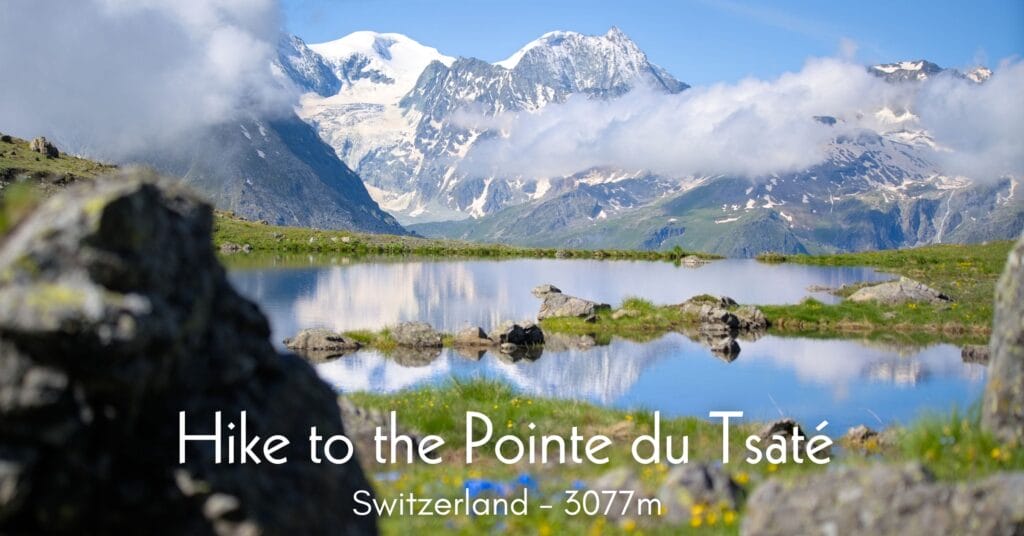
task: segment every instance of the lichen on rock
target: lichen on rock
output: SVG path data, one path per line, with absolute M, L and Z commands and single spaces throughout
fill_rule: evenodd
M 139 172 L 127 172 L 115 177 L 78 185 L 40 205 L 0 246 L 0 387 L 0 517 L 0 533 L 130 533 L 142 531 L 185 534 L 252 533 L 374 534 L 375 519 L 352 515 L 354 490 L 370 488 L 357 463 L 317 465 L 309 461 L 307 436 L 312 425 L 324 436 L 345 433 L 334 392 L 298 357 L 277 354 L 269 340 L 269 325 L 256 306 L 232 289 L 211 245 L 212 209 L 187 192 Z M 246 410 L 249 436 L 280 434 L 290 438 L 286 464 L 215 464 L 210 443 L 188 443 L 185 464 L 178 464 L 178 412 L 185 411 L 191 433 L 212 433 L 215 411 L 234 421 Z

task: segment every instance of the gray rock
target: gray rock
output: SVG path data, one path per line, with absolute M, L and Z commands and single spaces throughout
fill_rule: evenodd
M 716 306 L 705 304 L 700 307 L 698 314 L 698 318 L 701 323 L 711 327 L 713 326 L 728 330 L 734 330 L 739 328 L 740 322 L 736 315 L 723 308 Z
M 747 331 L 764 331 L 768 326 L 768 321 L 764 314 L 759 308 L 748 305 L 737 307 L 733 312 L 738 321 L 738 328 Z
M 489 346 L 493 343 L 481 327 L 470 327 L 462 330 L 455 334 L 453 341 L 453 345 L 459 347 Z
M 912 279 L 902 277 L 898 280 L 860 288 L 846 299 L 856 302 L 872 301 L 888 305 L 895 305 L 910 302 L 919 302 L 936 304 L 951 301 L 948 296 Z
M 558 289 L 551 285 L 542 285 L 532 290 L 535 296 L 543 300 L 537 319 L 542 320 L 546 318 L 565 317 L 578 317 L 583 318 L 595 315 L 598 311 L 610 309 L 610 305 L 596 302 L 564 294 Z
M 983 416 L 983 426 L 1005 441 L 1012 442 L 1018 445 L 1024 444 L 1024 319 L 1024 248 L 1024 237 L 1022 237 L 1009 254 L 1007 263 L 996 289 L 993 327 L 990 343 L 991 359 L 988 374 L 989 378 L 984 397 Z
M 689 255 L 680 259 L 680 264 L 685 267 L 689 267 L 693 268 L 702 266 L 709 263 L 710 261 L 702 258 L 695 255 Z
M 543 299 L 547 295 L 553 293 L 561 293 L 561 290 L 553 285 L 549 284 L 543 284 L 534 288 L 531 292 L 535 297 Z
M 872 442 L 877 447 L 881 437 L 876 431 L 864 425 L 859 425 L 849 429 L 842 439 L 842 444 L 848 448 L 863 450 L 869 450 L 873 447 Z
M 619 320 L 625 318 L 634 318 L 639 316 L 641 314 L 639 312 L 631 309 L 619 309 L 614 311 L 611 316 L 612 320 Z
M 545 336 L 540 327 L 531 322 L 524 322 L 521 324 L 509 321 L 506 321 L 493 330 L 490 337 L 495 344 L 503 344 L 508 343 L 523 346 L 528 346 L 544 344 L 545 340 Z
M 362 346 L 356 341 L 345 338 L 343 334 L 322 328 L 303 329 L 293 337 L 284 340 L 284 345 L 291 350 L 337 350 L 342 351 L 359 349 Z
M 32 140 L 29 147 L 31 151 L 39 153 L 49 158 L 58 158 L 60 153 L 58 149 L 44 137 L 37 137 Z
M 442 346 L 442 337 L 433 327 L 424 322 L 403 322 L 391 329 L 391 336 L 398 346 L 417 348 L 438 348 Z
M 906 534 L 1019 534 L 1024 526 L 1024 473 L 1000 473 L 979 482 L 955 483 L 937 482 L 919 466 L 874 465 L 869 467 L 848 467 L 787 482 L 775 478 L 756 488 L 747 504 L 741 533 L 747 535 L 831 534 L 848 535 Z
M 303 329 L 296 336 L 283 340 L 285 347 L 312 361 L 322 361 L 336 357 L 358 350 L 362 345 L 356 341 L 345 338 L 342 334 L 321 328 Z
M 990 350 L 988 346 L 984 345 L 966 345 L 961 348 L 961 357 L 963 362 L 970 363 L 988 364 L 990 360 Z
M 661 501 L 665 520 L 672 523 L 681 523 L 690 519 L 691 508 L 698 505 L 711 506 L 722 506 L 735 511 L 743 500 L 743 490 L 720 465 L 714 465 L 703 463 L 676 465 L 667 475 L 664 483 L 658 492 L 657 498 Z
M 692 297 L 681 304 L 682 305 L 690 304 L 699 306 L 704 305 L 709 305 L 721 308 L 727 308 L 739 305 L 736 301 L 730 297 L 726 296 L 720 296 L 708 294 L 703 294 Z
M 146 530 L 177 534 L 266 533 L 374 534 L 375 519 L 352 515 L 354 490 L 370 489 L 358 463 L 317 465 L 308 460 L 308 436 L 311 425 L 324 435 L 345 434 L 335 394 L 308 364 L 293 355 L 279 355 L 269 341 L 269 325 L 257 307 L 233 290 L 211 247 L 212 209 L 177 187 L 162 187 L 131 173 L 113 179 L 81 184 L 46 201 L 0 244 L 0 440 L 0 533 L 130 533 Z M 249 435 L 284 434 L 292 443 L 278 453 L 288 456 L 288 464 L 215 464 L 209 443 L 188 443 L 185 464 L 178 464 L 178 411 L 186 411 L 188 431 L 211 433 L 216 410 L 231 423 L 245 410 Z

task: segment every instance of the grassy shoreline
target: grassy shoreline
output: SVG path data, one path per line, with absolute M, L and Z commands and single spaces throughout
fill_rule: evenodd
M 254 252 L 264 252 L 304 254 L 337 254 L 359 256 L 375 255 L 474 258 L 555 258 L 678 261 L 689 255 L 705 260 L 720 259 L 720 256 L 687 251 L 680 248 L 665 251 L 608 249 L 584 250 L 561 248 L 535 248 L 416 237 L 278 226 L 245 220 L 226 212 L 218 212 L 215 220 L 214 246 L 223 249 L 226 244 L 248 246 Z
M 854 338 L 917 346 L 943 342 L 961 345 L 986 343 L 991 325 L 980 323 L 978 317 L 972 322 L 956 315 L 960 307 L 946 308 L 924 304 L 889 306 L 870 303 L 843 302 L 833 305 L 823 304 L 815 300 L 806 300 L 798 304 L 784 305 L 759 305 L 769 324 L 765 334 L 788 337 L 831 338 L 847 339 Z M 598 311 L 595 321 L 572 317 L 550 318 L 538 322 L 544 332 L 550 334 L 592 337 L 597 345 L 608 344 L 614 336 L 637 342 L 653 340 L 671 332 L 687 333 L 701 326 L 698 317 L 683 311 L 679 305 L 656 305 L 640 298 L 628 298 L 616 308 Z M 391 338 L 390 326 L 376 330 L 354 330 L 343 334 L 368 348 L 388 353 L 396 349 L 395 341 Z M 454 333 L 441 333 L 443 348 L 456 347 Z M 615 317 L 616 310 L 631 311 L 630 315 Z
M 842 331 L 868 331 L 880 329 L 890 331 L 920 331 L 955 336 L 970 335 L 987 337 L 992 322 L 995 287 L 1014 241 L 996 241 L 983 244 L 958 244 L 925 246 L 917 248 L 814 256 L 767 254 L 758 257 L 763 262 L 799 264 L 817 266 L 864 266 L 917 280 L 951 297 L 953 303 L 941 305 L 909 304 L 898 306 L 885 306 L 844 301 L 833 306 L 811 301 L 792 306 L 767 306 L 761 307 L 776 329 L 798 331 L 814 328 Z
M 348 397 L 358 406 L 383 412 L 397 411 L 399 425 L 420 434 L 436 434 L 445 439 L 441 464 L 377 465 L 371 460 L 363 460 L 379 497 L 392 497 L 411 492 L 430 497 L 458 497 L 469 481 L 513 482 L 523 474 L 536 482 L 536 493 L 549 499 L 576 485 L 590 486 L 609 471 L 628 470 L 645 492 L 654 495 L 665 481 L 670 469 L 665 463 L 645 466 L 633 462 L 628 447 L 636 436 L 653 432 L 653 411 L 607 409 L 587 403 L 524 395 L 505 383 L 486 380 L 453 382 L 390 394 L 354 393 Z M 733 462 L 723 467 L 747 495 L 768 478 L 790 479 L 838 465 L 860 466 L 880 462 L 899 464 L 918 461 L 942 480 L 962 481 L 978 479 L 997 471 L 1024 469 L 1024 450 L 1003 445 L 981 430 L 978 411 L 953 411 L 949 414 L 925 416 L 907 426 L 887 430 L 875 440 L 856 445 L 840 443 L 829 465 L 745 463 L 744 437 L 759 433 L 764 423 L 741 420 L 731 427 L 729 450 Z M 743 507 L 732 510 L 711 504 L 686 511 L 682 523 L 671 524 L 656 517 L 616 521 L 599 517 L 571 517 L 554 510 L 534 510 L 524 518 L 453 517 L 449 519 L 410 517 L 381 518 L 382 532 L 399 534 L 418 529 L 469 532 L 501 528 L 551 534 L 598 532 L 627 533 L 635 531 L 651 534 L 735 534 L 743 517 Z M 583 436 L 605 435 L 613 439 L 608 465 L 578 464 L 501 464 L 493 454 L 494 440 L 503 435 L 513 435 L 526 442 L 531 435 L 556 434 L 567 437 L 571 427 L 576 425 Z M 722 431 L 719 423 L 703 417 L 661 417 L 661 436 L 689 437 L 690 464 L 702 462 L 714 463 L 722 458 Z M 465 465 L 465 411 L 486 413 L 494 425 L 494 436 L 472 465 Z M 846 430 L 830 430 L 830 436 L 841 437 Z

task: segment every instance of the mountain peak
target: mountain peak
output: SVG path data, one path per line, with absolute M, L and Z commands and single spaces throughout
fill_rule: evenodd
M 440 53 L 437 49 L 422 44 L 404 34 L 394 33 L 385 33 L 370 31 L 357 31 L 332 41 L 316 44 L 310 44 L 309 48 L 329 60 L 344 60 L 356 54 L 389 62 L 400 56 L 429 57 L 446 63 L 451 63 L 454 59 Z
M 922 59 L 916 60 L 907 60 L 891 63 L 874 65 L 869 68 L 869 72 L 886 80 L 891 82 L 900 81 L 923 81 L 936 74 L 943 72 L 945 69 L 932 62 Z
M 992 72 L 989 68 L 982 66 L 978 66 L 966 72 L 964 76 L 968 79 L 976 83 L 982 83 L 988 80 L 992 76 Z
M 605 37 L 611 39 L 624 39 L 629 40 L 628 36 L 617 26 L 613 26 L 606 32 Z
M 620 29 L 616 26 L 612 26 L 604 35 L 588 35 L 571 31 L 558 30 L 547 32 L 524 46 L 506 59 L 495 63 L 495 65 L 510 69 L 515 68 L 525 56 L 533 50 L 541 48 L 563 50 L 570 54 L 578 53 L 579 50 L 590 49 L 594 50 L 603 49 L 605 53 L 617 49 L 631 55 L 643 55 L 638 46 Z

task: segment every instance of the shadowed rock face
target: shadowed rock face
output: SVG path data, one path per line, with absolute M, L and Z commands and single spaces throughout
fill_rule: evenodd
M 315 465 L 308 461 L 308 429 L 315 425 L 323 436 L 344 433 L 335 395 L 300 358 L 277 354 L 269 342 L 269 325 L 255 305 L 239 296 L 227 281 L 210 245 L 211 208 L 178 189 L 166 189 L 141 177 L 125 175 L 95 184 L 87 184 L 50 199 L 0 245 L 0 533 L 119 533 L 154 530 L 169 533 L 247 533 L 374 534 L 376 520 L 352 515 L 352 492 L 369 487 L 357 463 Z M 178 464 L 178 411 L 187 411 L 189 433 L 212 433 L 214 411 L 222 411 L 225 424 L 247 411 L 248 436 L 282 434 L 290 439 L 287 464 L 215 465 L 212 443 L 188 443 L 186 464 Z
M 1005 441 L 1024 445 L 1024 236 L 1011 251 L 996 290 L 993 328 L 990 340 L 990 364 L 984 401 L 983 418 L 984 426 Z

